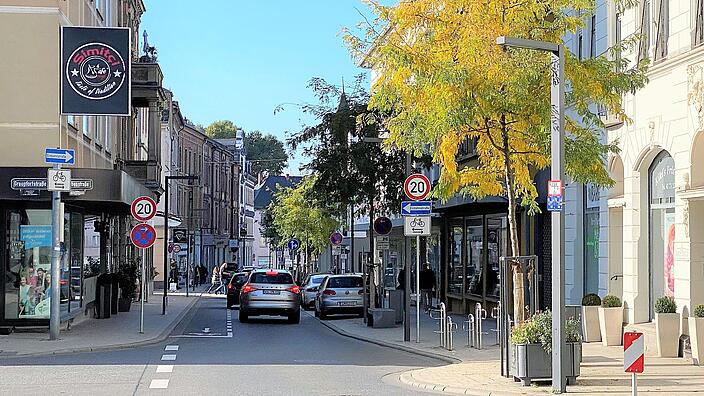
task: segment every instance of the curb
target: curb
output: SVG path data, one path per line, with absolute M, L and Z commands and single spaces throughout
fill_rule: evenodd
M 314 318 L 323 325 L 334 332 L 342 336 L 369 343 L 417 355 L 442 361 L 451 364 L 461 363 L 462 361 L 459 359 L 439 354 L 397 344 L 356 335 L 348 332 L 330 323 L 323 321 L 318 318 Z M 311 313 L 306 312 L 309 316 L 314 317 Z
M 0 355 L 0 360 L 25 358 L 32 357 L 47 356 L 91 352 L 102 352 L 134 348 L 156 344 L 168 339 L 171 333 L 180 323 L 187 314 L 189 314 L 195 304 L 200 300 L 201 296 L 199 295 L 185 306 L 179 315 L 163 330 L 156 336 L 150 339 L 140 341 L 121 344 L 116 344 L 93 347 L 87 347 L 60 349 L 48 352 L 40 352 L 23 354 L 9 355 L 4 356 Z
M 400 374 L 398 378 L 401 383 L 409 387 L 438 392 L 476 396 L 509 396 L 522 395 L 525 393 L 513 393 L 497 391 L 483 390 L 464 388 L 460 388 L 418 381 L 413 377 L 413 373 L 419 370 L 412 370 Z

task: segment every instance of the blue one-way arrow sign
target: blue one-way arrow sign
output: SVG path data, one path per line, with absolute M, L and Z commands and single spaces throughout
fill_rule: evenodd
M 419 215 L 430 215 L 432 212 L 432 201 L 402 201 L 401 211 L 402 215 L 406 216 Z
M 65 149 L 45 148 L 45 163 L 56 164 L 71 165 L 75 164 L 75 151 L 71 149 Z

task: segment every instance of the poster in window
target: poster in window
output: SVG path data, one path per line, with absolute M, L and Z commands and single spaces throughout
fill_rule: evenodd
M 665 217 L 664 228 L 665 236 L 664 240 L 665 246 L 664 245 L 665 256 L 664 264 L 665 296 L 674 297 L 674 251 L 675 229 L 675 213 L 666 213 Z

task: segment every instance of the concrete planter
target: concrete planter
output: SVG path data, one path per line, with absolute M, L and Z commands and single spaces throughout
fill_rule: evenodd
M 695 365 L 704 365 L 704 318 L 692 317 L 688 318 L 689 331 L 692 355 L 693 363 Z
M 655 320 L 657 340 L 657 346 L 659 357 L 677 357 L 679 343 L 681 318 L 679 313 L 655 313 Z
M 615 346 L 622 345 L 623 333 L 623 307 L 613 307 L 609 308 L 599 307 L 599 321 L 602 345 L 607 346 Z
M 582 306 L 582 314 L 581 321 L 583 341 L 586 342 L 601 342 L 601 336 L 599 306 Z
M 541 344 L 516 344 L 514 348 L 512 372 L 515 379 L 521 382 L 523 386 L 529 386 L 533 380 L 547 380 L 551 379 L 552 373 L 552 362 L 551 357 L 543 348 Z M 582 352 L 582 347 L 581 343 L 567 343 L 567 349 L 563 363 L 564 371 L 568 384 L 572 385 L 576 383 L 576 379 L 580 374 L 580 364 Z

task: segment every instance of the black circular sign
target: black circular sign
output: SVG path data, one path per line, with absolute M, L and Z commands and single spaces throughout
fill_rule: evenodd
M 81 96 L 93 100 L 99 100 L 107 98 L 118 92 L 125 80 L 126 64 L 119 52 L 107 44 L 95 42 L 86 44 L 78 48 L 71 54 L 66 67 L 66 77 L 72 89 Z
M 378 217 L 374 222 L 373 227 L 375 232 L 380 235 L 386 235 L 390 233 L 393 227 L 392 221 L 387 217 Z

